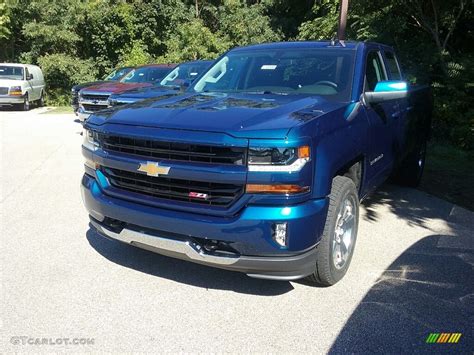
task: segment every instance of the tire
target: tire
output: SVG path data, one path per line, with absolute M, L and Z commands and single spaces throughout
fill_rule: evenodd
M 408 155 L 405 159 L 400 165 L 394 177 L 395 182 L 400 185 L 410 187 L 416 187 L 420 184 L 424 169 L 426 157 L 426 153 L 427 145 L 426 139 L 423 139 L 417 146 L 415 150 Z
M 349 268 L 354 250 L 357 237 L 359 213 L 359 200 L 356 187 L 352 180 L 343 176 L 336 176 L 332 182 L 331 192 L 329 196 L 329 206 L 324 229 L 322 237 L 316 251 L 316 259 L 315 272 L 306 278 L 312 283 L 321 286 L 332 286 L 343 278 Z M 336 230 L 336 223 L 340 226 Z
M 27 93 L 26 92 L 23 104 L 21 104 L 21 110 L 24 111 L 29 111 L 30 109 L 30 103 L 29 98 Z
M 44 100 L 44 93 L 42 90 L 40 98 L 38 101 L 38 102 L 37 106 L 39 107 L 43 107 L 45 103 Z

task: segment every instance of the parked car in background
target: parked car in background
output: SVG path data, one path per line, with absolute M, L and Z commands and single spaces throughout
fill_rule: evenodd
M 233 49 L 222 56 L 182 95 L 98 113 L 86 121 L 82 151 L 85 158 L 85 173 L 82 180 L 82 195 L 93 226 L 104 236 L 166 255 L 215 267 L 242 272 L 256 278 L 290 280 L 307 277 L 310 282 L 321 285 L 333 285 L 345 275 L 354 253 L 358 233 L 359 203 L 391 175 L 402 185 L 417 186 L 422 176 L 431 121 L 432 98 L 429 86 L 410 86 L 404 79 L 393 48 L 378 43 L 360 42 L 321 42 L 270 43 Z
M 92 82 L 88 82 L 79 84 L 72 87 L 71 92 L 71 104 L 76 115 L 79 107 L 78 98 L 78 94 L 81 89 L 88 87 L 105 83 L 111 81 L 119 81 L 134 68 L 132 67 L 122 67 L 116 69 L 106 76 L 105 76 L 103 80 Z
M 167 97 L 181 94 L 183 89 L 187 88 L 193 81 L 213 63 L 213 61 L 193 61 L 180 64 L 169 73 L 159 84 L 154 86 L 129 90 L 121 94 L 112 94 L 109 98 L 109 107 L 133 103 L 147 99 L 151 99 L 165 96 Z
M 25 111 L 29 111 L 31 102 L 37 103 L 39 107 L 44 105 L 45 83 L 42 71 L 38 66 L 26 64 L 0 63 L 0 105 L 15 105 Z
M 143 87 L 151 86 L 159 82 L 177 66 L 173 64 L 153 64 L 151 65 L 146 65 L 134 68 L 118 82 L 112 82 L 90 86 L 79 91 L 79 108 L 77 112 L 81 122 L 85 121 L 92 113 L 102 110 L 108 107 L 108 100 L 110 95 L 123 93 L 125 91 Z

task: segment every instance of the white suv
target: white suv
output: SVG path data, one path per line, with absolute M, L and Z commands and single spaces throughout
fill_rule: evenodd
M 43 106 L 44 102 L 45 84 L 43 74 L 40 68 L 34 65 L 22 64 L 0 63 L 0 105 L 19 105 L 23 111 L 28 111 L 30 108 L 30 102 L 37 101 L 39 106 Z

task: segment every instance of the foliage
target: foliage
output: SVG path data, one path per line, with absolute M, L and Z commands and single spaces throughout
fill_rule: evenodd
M 240 1 L 226 0 L 224 5 L 220 6 L 218 12 L 219 20 L 219 32 L 223 38 L 227 37 L 229 41 L 233 45 L 242 46 L 251 44 L 275 41 L 281 40 L 282 35 L 271 29 L 269 17 L 263 14 L 264 8 L 261 4 L 246 6 Z
M 184 61 L 202 59 L 212 59 L 216 57 L 221 53 L 228 49 L 229 43 L 221 40 L 206 27 L 200 19 L 192 19 L 191 21 L 181 24 L 174 35 L 168 39 L 165 43 L 167 50 L 167 54 L 160 59 L 170 63 L 178 63 Z
M 22 61 L 46 66 L 49 91 L 59 101 L 68 101 L 59 97 L 68 91 L 72 83 L 100 77 L 118 65 L 133 65 L 154 62 L 178 62 L 197 59 L 212 59 L 231 47 L 271 41 L 301 39 L 330 39 L 336 33 L 340 0 L 75 0 L 0 0 L 0 61 Z M 472 25 L 474 21 L 472 0 L 382 0 L 376 1 L 350 0 L 347 39 L 376 41 L 394 46 L 397 50 L 407 78 L 414 83 L 431 83 L 435 94 L 434 133 L 466 149 L 473 149 L 474 116 L 471 103 L 474 80 L 472 61 L 474 54 Z
M 6 3 L 0 3 L 0 39 L 4 39 L 9 37 L 10 33 L 9 28 L 9 24 L 10 20 L 9 15 L 7 11 Z
M 136 66 L 140 65 L 149 64 L 153 62 L 153 57 L 149 54 L 147 46 L 141 41 L 134 41 L 131 45 L 131 47 L 127 47 L 121 54 L 119 59 L 118 66 Z
M 46 92 L 50 103 L 61 105 L 67 104 L 69 91 L 72 86 L 81 82 L 95 80 L 97 73 L 94 62 L 91 60 L 81 60 L 66 54 L 50 54 L 38 58 L 38 63 L 42 69 L 47 85 Z

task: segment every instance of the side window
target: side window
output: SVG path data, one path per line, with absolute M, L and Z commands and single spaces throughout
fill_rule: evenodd
M 28 68 L 25 67 L 25 78 L 24 78 L 26 81 L 29 76 L 29 73 Z
M 366 70 L 365 81 L 365 91 L 374 91 L 376 84 L 380 81 L 387 80 L 386 72 L 381 59 L 380 52 L 376 51 L 371 51 L 367 56 Z
M 394 53 L 390 52 L 385 52 L 385 56 L 388 68 L 389 74 L 390 72 L 390 78 L 393 80 L 400 80 L 402 79 L 399 66 L 398 61 Z

